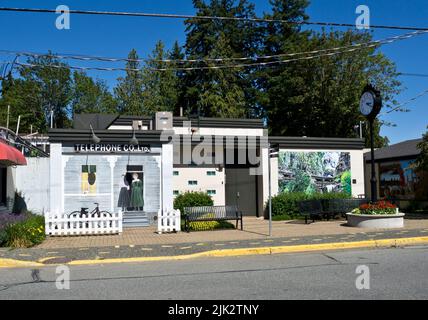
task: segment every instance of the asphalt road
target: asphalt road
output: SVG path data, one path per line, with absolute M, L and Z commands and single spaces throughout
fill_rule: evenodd
M 0 299 L 167 299 L 171 300 L 184 299 L 319 299 L 428 299 L 428 246 L 393 249 L 385 249 L 349 251 L 332 251 L 323 253 L 289 254 L 282 255 L 200 259 L 181 261 L 135 263 L 83 266 L 73 266 L 70 270 L 70 289 L 58 290 L 56 286 L 56 267 L 50 266 L 35 271 L 30 269 L 0 269 Z M 367 266 L 370 272 L 370 289 L 356 289 L 357 267 L 362 265 Z

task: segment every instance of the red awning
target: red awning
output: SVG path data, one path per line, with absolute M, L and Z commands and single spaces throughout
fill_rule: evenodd
M 2 163 L 8 165 L 27 165 L 27 162 L 25 158 L 21 152 L 14 147 L 11 146 L 1 141 L 0 142 L 0 163 Z

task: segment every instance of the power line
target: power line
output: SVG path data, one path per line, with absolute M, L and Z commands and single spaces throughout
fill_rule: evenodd
M 345 49 L 356 47 L 365 46 L 373 44 L 388 44 L 397 41 L 411 38 L 419 35 L 428 33 L 428 31 L 417 31 L 411 32 L 402 35 L 390 37 L 384 39 L 338 47 L 315 50 L 303 52 L 288 53 L 273 55 L 246 57 L 224 57 L 214 58 L 192 59 L 141 59 L 119 58 L 104 57 L 85 55 L 59 54 L 46 54 L 30 52 L 6 50 L 0 49 L 0 53 L 13 54 L 13 55 L 37 57 L 51 57 L 60 59 L 64 59 L 88 61 L 117 62 L 148 62 L 175 63 L 185 64 L 186 63 L 216 62 L 233 61 L 246 61 L 250 60 L 252 61 L 265 60 L 286 57 L 291 57 L 310 54 L 315 54 L 332 51 L 339 51 Z
M 428 94 L 428 89 L 426 89 L 414 97 L 400 104 L 392 109 L 381 114 L 382 115 L 386 115 L 398 110 L 420 98 Z
M 147 68 L 148 70 L 155 71 L 183 71 L 202 70 L 251 67 L 262 66 L 267 66 L 305 60 L 310 60 L 321 57 L 332 56 L 364 49 L 371 48 L 386 44 L 390 44 L 397 41 L 411 38 L 418 35 L 428 33 L 428 31 L 418 31 L 379 40 L 363 43 L 354 44 L 349 46 L 318 50 L 305 52 L 285 54 L 273 56 L 269 56 L 270 58 L 276 58 L 280 56 L 284 57 L 288 56 L 289 57 L 312 54 L 308 56 L 283 60 L 278 60 L 263 62 L 247 63 L 212 66 L 195 67 Z M 136 61 L 136 59 L 111 58 L 88 56 L 74 56 L 47 54 L 43 55 L 35 53 L 11 51 L 7 50 L 0 50 L 0 52 L 6 52 L 18 55 L 37 57 L 43 56 L 54 57 L 61 59 L 67 58 L 71 59 L 109 61 L 111 62 L 118 61 Z M 66 68 L 87 71 L 85 70 L 108 71 L 132 71 L 137 72 L 141 71 L 140 69 L 130 68 L 116 68 L 94 67 L 86 67 L 62 65 L 48 65 L 46 67 L 59 68 Z M 22 63 L 17 61 L 16 65 L 19 65 L 29 67 L 42 67 L 46 65 L 31 63 Z M 230 58 L 217 58 L 218 62 L 227 61 L 223 59 L 232 59 Z M 179 61 L 184 62 L 188 60 L 164 60 L 169 62 L 174 61 Z M 200 60 L 197 62 L 209 62 L 206 60 Z M 263 58 L 267 58 L 268 56 L 264 56 Z M 145 61 L 150 61 L 146 59 Z
M 410 73 L 400 73 L 397 75 L 401 76 L 416 77 L 428 77 L 428 74 L 411 73 Z
M 340 54 L 353 52 L 359 50 L 378 46 L 380 44 L 374 44 L 363 47 L 354 48 L 342 51 L 328 53 L 298 58 L 284 60 L 280 60 L 264 62 L 243 64 L 222 65 L 216 66 L 194 67 L 176 68 L 178 67 L 166 68 L 147 68 L 148 70 L 153 71 L 183 71 L 206 70 L 214 70 L 234 68 L 239 68 L 271 66 L 274 65 L 306 60 L 310 60 L 323 57 L 328 57 L 335 56 Z M 16 64 L 17 65 L 29 67 L 41 67 L 64 68 L 87 71 L 85 70 L 110 71 L 127 71 L 140 72 L 142 69 L 128 68 L 115 68 L 93 67 L 67 66 L 69 65 L 46 65 L 27 63 L 22 63 L 18 61 Z
M 236 21 L 262 23 L 278 23 L 292 25 L 312 25 L 328 27 L 339 27 L 364 28 L 366 25 L 361 25 L 345 23 L 327 22 L 301 21 L 291 21 L 279 19 L 254 18 L 246 17 L 209 16 L 197 15 L 164 14 L 158 13 L 128 12 L 100 11 L 86 10 L 71 10 L 66 11 L 71 14 L 92 15 L 122 16 L 135 17 L 161 18 L 174 19 L 185 19 L 206 20 L 210 21 L 214 20 L 221 21 Z M 18 12 L 37 13 L 58 13 L 56 9 L 22 8 L 0 7 L 0 11 Z M 428 29 L 423 27 L 405 26 L 375 25 L 370 25 L 370 28 L 377 29 L 407 30 L 420 31 L 427 31 Z

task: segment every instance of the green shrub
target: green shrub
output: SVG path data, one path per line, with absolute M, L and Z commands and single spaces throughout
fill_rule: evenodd
M 347 199 L 352 197 L 346 193 L 317 193 L 309 194 L 302 192 L 294 192 L 292 193 L 281 193 L 276 196 L 272 197 L 272 217 L 278 217 L 274 220 L 289 220 L 298 218 L 300 215 L 298 203 L 301 201 L 310 200 L 318 200 L 341 199 Z M 284 219 L 279 218 L 284 216 Z M 268 209 L 268 204 L 266 205 L 267 209 Z
M 206 193 L 202 192 L 187 192 L 177 196 L 174 201 L 174 209 L 179 209 L 182 215 L 183 213 L 184 215 L 184 208 L 186 207 L 209 206 L 213 206 L 213 201 L 211 197 Z
M 42 243 L 45 238 L 45 225 L 44 218 L 45 217 L 28 213 L 27 212 L 27 217 L 23 221 L 12 224 L 7 225 L 5 229 L 3 234 L 4 240 L 5 245 L 10 247 L 17 248 L 27 248 Z

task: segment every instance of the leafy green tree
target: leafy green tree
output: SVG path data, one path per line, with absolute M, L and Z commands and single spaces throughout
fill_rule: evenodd
M 428 172 L 428 131 L 423 135 L 422 140 L 418 145 L 420 152 L 416 162 L 417 168 L 422 171 Z
M 73 77 L 73 96 L 71 104 L 73 114 L 78 113 L 117 113 L 117 103 L 113 96 L 109 91 L 107 85 L 102 80 L 95 80 L 82 72 L 74 72 Z
M 142 75 L 141 80 L 143 87 L 142 95 L 143 101 L 143 115 L 151 116 L 158 111 L 173 111 L 177 107 L 180 95 L 179 79 L 177 73 L 173 70 L 174 64 L 166 63 L 161 61 L 170 58 L 170 54 L 166 51 L 163 43 L 159 41 L 142 70 Z M 179 56 L 179 52 L 175 51 L 175 54 Z
M 19 77 L 13 78 L 12 76 L 8 77 L 7 82 L 3 81 L 3 89 L 2 98 L 0 103 L 2 119 L 7 119 L 3 116 L 7 111 L 7 105 L 11 106 L 11 115 L 10 128 L 15 127 L 19 114 L 21 118 L 20 132 L 28 131 L 31 125 L 36 130 L 42 132 L 46 131 L 49 126 L 51 118 L 51 112 L 53 112 L 53 126 L 60 128 L 66 127 L 70 125 L 70 110 L 69 105 L 72 95 L 72 80 L 70 72 L 66 64 L 62 62 L 50 55 L 40 57 L 28 58 L 28 64 L 37 66 L 22 66 L 18 68 Z M 60 66 L 60 67 L 51 67 L 51 65 Z
M 114 90 L 115 96 L 118 102 L 118 110 L 121 114 L 138 115 L 144 114 L 143 107 L 143 85 L 142 80 L 141 65 L 139 61 L 139 57 L 135 49 L 132 49 L 128 56 L 128 60 L 126 64 L 126 77 L 118 77 L 118 83 Z
M 382 54 L 376 52 L 374 48 L 367 48 L 362 50 L 309 60 L 297 61 L 287 64 L 280 73 L 271 75 L 266 81 L 266 91 L 265 111 L 272 134 L 298 136 L 337 137 L 356 137 L 354 126 L 364 119 L 359 112 L 359 100 L 362 91 L 367 82 L 371 82 L 381 90 L 385 104 L 394 105 L 393 96 L 399 92 L 400 84 L 396 79 L 397 75 L 395 65 Z M 348 31 L 347 32 L 313 33 L 304 43 L 301 39 L 299 51 L 307 51 L 346 46 L 356 43 L 371 41 L 371 34 Z M 380 123 L 375 123 L 377 146 L 385 144 L 385 140 L 379 137 Z

